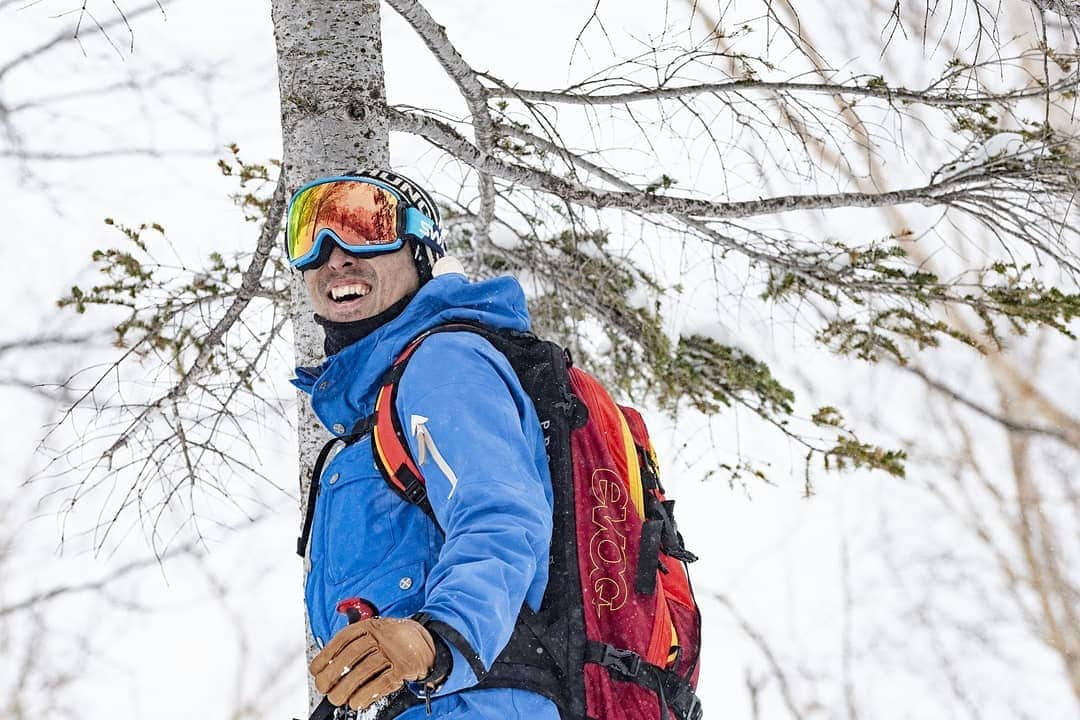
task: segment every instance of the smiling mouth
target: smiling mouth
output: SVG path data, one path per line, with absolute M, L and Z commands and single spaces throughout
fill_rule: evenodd
M 370 293 L 371 288 L 365 284 L 353 283 L 332 288 L 327 295 L 334 303 L 346 303 L 357 300 L 364 297 Z

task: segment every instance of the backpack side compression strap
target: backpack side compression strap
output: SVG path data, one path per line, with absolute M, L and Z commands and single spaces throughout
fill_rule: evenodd
M 638 654 L 628 650 L 622 650 L 607 644 L 589 640 L 587 645 L 585 658 L 587 662 L 599 664 L 607 670 L 617 680 L 634 683 L 655 693 L 663 707 L 660 713 L 661 718 L 666 717 L 668 708 L 672 710 L 677 720 L 701 720 L 702 716 L 701 704 L 693 687 L 684 679 L 674 672 L 649 663 Z

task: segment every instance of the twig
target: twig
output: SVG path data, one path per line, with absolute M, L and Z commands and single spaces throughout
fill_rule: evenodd
M 1078 447 L 1073 439 L 1060 430 L 1052 427 L 1027 424 L 1015 420 L 1001 413 L 997 413 L 939 381 L 932 378 L 922 369 L 916 366 L 909 364 L 901 367 L 919 378 L 930 388 L 949 397 L 964 406 L 1014 432 L 1041 435 L 1053 438 L 1073 447 Z

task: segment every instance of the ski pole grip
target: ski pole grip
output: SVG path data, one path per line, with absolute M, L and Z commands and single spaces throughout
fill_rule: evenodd
M 346 615 L 349 624 L 353 624 L 362 620 L 378 617 L 378 611 L 372 603 L 362 598 L 353 597 L 340 601 L 336 607 L 337 612 Z M 339 706 L 333 705 L 327 697 L 324 697 L 310 716 L 308 720 L 331 720 Z
M 373 604 L 362 598 L 353 597 L 340 601 L 336 607 L 337 612 L 347 616 L 349 625 L 363 620 L 374 618 L 378 616 L 377 610 Z

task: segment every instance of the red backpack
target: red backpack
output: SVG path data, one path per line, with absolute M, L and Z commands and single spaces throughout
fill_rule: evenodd
M 396 388 L 409 359 L 425 339 L 438 332 L 465 331 L 479 334 L 504 353 L 533 401 L 544 432 L 554 494 L 554 519 L 549 580 L 539 612 L 524 606 L 508 644 L 478 687 L 519 687 L 541 693 L 557 704 L 564 719 L 629 720 L 699 720 L 702 712 L 695 690 L 699 671 L 700 617 L 685 565 L 697 558 L 685 548 L 658 476 L 657 463 L 644 421 L 635 409 L 616 405 L 599 382 L 572 363 L 569 354 L 557 345 L 529 334 L 491 329 L 467 323 L 454 323 L 430 330 L 411 341 L 385 376 L 376 403 L 373 434 L 376 459 L 389 485 L 405 499 L 424 508 L 434 518 L 426 498 L 423 475 L 408 451 L 405 429 L 395 409 Z

